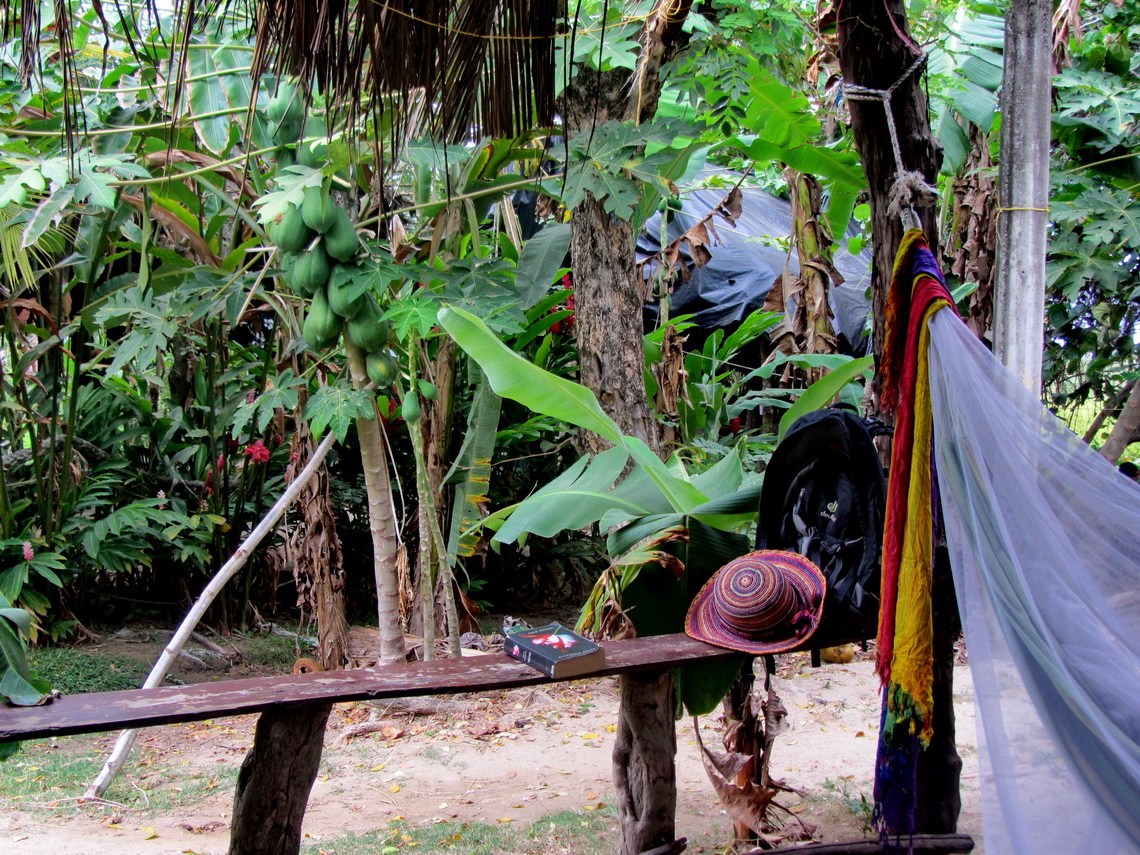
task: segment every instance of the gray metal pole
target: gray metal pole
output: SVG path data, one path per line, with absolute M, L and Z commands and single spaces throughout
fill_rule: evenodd
M 1001 122 L 999 177 L 999 208 L 994 348 L 999 359 L 1034 391 L 1040 388 L 1043 341 L 1046 240 L 1047 236 L 1049 188 L 1049 153 L 1051 134 L 1051 82 L 1052 78 L 1051 29 L 1052 4 L 1047 0 L 1012 0 L 1007 14 L 1003 80 L 1000 100 Z

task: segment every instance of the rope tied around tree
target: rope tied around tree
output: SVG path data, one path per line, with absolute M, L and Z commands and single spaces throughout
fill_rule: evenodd
M 905 231 L 921 227 L 914 206 L 931 206 L 938 195 L 936 189 L 928 183 L 921 172 L 906 169 L 891 106 L 891 96 L 909 77 L 925 64 L 928 54 L 921 50 L 906 70 L 887 89 L 878 89 L 852 84 L 844 86 L 844 94 L 848 100 L 877 101 L 883 104 L 895 165 L 895 177 L 888 194 L 888 214 L 901 217 Z

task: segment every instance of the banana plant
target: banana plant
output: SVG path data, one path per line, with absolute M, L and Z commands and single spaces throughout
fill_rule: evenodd
M 728 454 L 710 470 L 691 476 L 677 455 L 663 462 L 639 438 L 623 435 L 615 422 L 603 411 L 591 390 L 535 366 L 506 347 L 476 316 L 455 307 L 444 307 L 437 316 L 440 324 L 481 368 L 496 394 L 519 402 L 534 411 L 600 434 L 615 446 L 592 458 L 584 457 L 550 483 L 521 502 L 490 515 L 482 525 L 497 530 L 493 539 L 498 542 L 521 541 L 530 534 L 546 537 L 593 524 L 620 528 L 610 535 L 607 548 L 617 570 L 602 574 L 579 625 L 601 630 L 605 603 L 640 603 L 631 617 L 639 634 L 648 635 L 680 631 L 685 609 L 695 592 L 723 562 L 748 550 L 745 531 L 755 517 L 759 496 L 759 480 L 744 472 L 739 451 Z M 706 669 L 682 678 L 682 695 L 690 710 L 711 709 L 730 685 L 742 662 L 736 661 L 720 669 Z M 621 477 L 631 459 L 634 466 L 626 478 Z

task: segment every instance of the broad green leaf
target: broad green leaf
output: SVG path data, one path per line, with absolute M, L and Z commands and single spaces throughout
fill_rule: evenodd
M 27 666 L 24 644 L 20 639 L 15 628 L 7 619 L 0 617 L 0 698 L 4 698 L 16 705 L 35 705 L 50 688 L 33 676 Z
M 570 245 L 571 229 L 568 222 L 546 226 L 524 243 L 518 259 L 516 275 L 517 288 L 522 297 L 522 308 L 527 311 L 544 295 L 561 269 Z
M 517 401 L 535 412 L 547 415 L 596 433 L 616 445 L 624 445 L 623 437 L 617 425 L 602 409 L 592 392 L 584 387 L 539 368 L 503 345 L 477 317 L 460 309 L 445 307 L 438 312 L 439 323 L 480 366 L 487 375 L 495 392 L 502 397 Z
M 874 356 L 868 356 L 853 360 L 818 380 L 802 393 L 796 402 L 781 418 L 777 438 L 781 441 L 793 422 L 803 414 L 823 408 L 850 382 L 863 372 L 873 369 Z
M 527 532 L 548 538 L 562 531 L 579 529 L 598 521 L 610 508 L 619 507 L 634 513 L 644 513 L 644 509 L 615 497 L 607 491 L 621 475 L 629 456 L 625 449 L 618 447 L 605 451 L 591 459 L 582 459 L 561 475 L 516 506 L 506 522 L 493 538 L 497 541 L 508 542 L 517 540 Z
M 41 170 L 41 165 L 36 163 L 23 165 L 19 172 L 8 175 L 0 186 L 0 210 L 11 204 L 22 206 L 26 203 L 28 193 L 39 194 L 47 188 L 47 183 Z
M 85 201 L 90 205 L 111 209 L 115 207 L 116 201 L 116 189 L 110 185 L 116 179 L 112 174 L 94 171 L 92 167 L 84 165 L 81 169 L 75 183 L 75 200 L 79 202 Z
M 24 232 L 21 245 L 25 248 L 33 246 L 52 226 L 60 221 L 67 206 L 71 204 L 75 193 L 75 185 L 68 184 L 53 191 L 35 210 L 27 227 Z
M 309 420 L 312 431 L 316 434 L 321 433 L 326 427 L 330 427 L 339 442 L 343 442 L 357 418 L 373 419 L 375 415 L 375 395 L 365 390 L 355 390 L 342 385 L 322 387 L 309 401 L 305 410 L 305 418 Z
M 674 510 L 681 512 L 687 512 L 705 502 L 709 498 L 688 480 L 672 473 L 664 462 L 654 454 L 644 442 L 635 437 L 628 436 L 623 439 L 636 463 L 640 465 L 661 491 Z

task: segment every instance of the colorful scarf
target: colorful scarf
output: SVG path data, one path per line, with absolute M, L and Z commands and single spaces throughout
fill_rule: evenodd
M 882 379 L 881 400 L 883 409 L 896 415 L 885 525 L 877 669 L 885 689 L 875 788 L 876 816 L 884 828 L 902 832 L 913 831 L 916 766 L 919 749 L 928 745 L 932 732 L 933 641 L 931 588 L 934 548 L 932 413 L 928 376 L 928 320 L 937 310 L 948 307 L 957 312 L 937 264 L 920 229 L 905 234 L 895 261 L 887 301 L 885 339 L 880 371 Z

